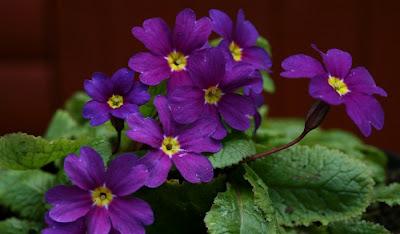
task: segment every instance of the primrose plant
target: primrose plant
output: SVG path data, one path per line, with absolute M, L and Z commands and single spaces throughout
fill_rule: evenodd
M 259 35 L 254 25 L 246 19 L 243 11 L 239 10 L 235 22 L 225 13 L 219 10 L 210 10 L 209 15 L 198 19 L 192 9 L 186 9 L 178 13 L 173 29 L 161 18 L 146 19 L 141 26 L 133 27 L 132 33 L 149 51 L 133 54 L 128 63 L 130 68 L 120 68 L 111 77 L 102 73 L 94 73 L 90 79 L 84 81 L 84 92 L 79 92 L 68 100 L 64 108 L 57 110 L 43 138 L 21 133 L 8 134 L 0 138 L 0 222 L 0 233 L 88 234 L 184 233 L 390 233 L 384 226 L 374 223 L 371 213 L 381 202 L 393 206 L 400 204 L 400 184 L 394 183 L 387 185 L 385 175 L 386 155 L 375 147 L 366 145 L 352 134 L 337 130 L 324 131 L 318 128 L 332 107 L 343 104 L 348 115 L 365 136 L 369 136 L 373 127 L 379 130 L 384 126 L 384 111 L 374 95 L 386 96 L 386 92 L 376 85 L 370 73 L 363 67 L 352 68 L 351 54 L 338 49 L 330 49 L 325 53 L 312 46 L 322 58 L 322 62 L 303 54 L 292 55 L 283 61 L 281 76 L 287 78 L 310 78 L 309 95 L 317 101 L 309 110 L 305 120 L 267 118 L 263 92 L 274 92 L 274 85 L 269 75 L 271 66 L 271 51 L 267 40 Z M 210 36 L 213 31 L 220 37 L 211 40 Z

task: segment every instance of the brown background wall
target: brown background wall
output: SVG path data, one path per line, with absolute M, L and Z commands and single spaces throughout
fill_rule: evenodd
M 399 93 L 400 80 L 398 72 L 400 67 L 400 27 L 400 4 L 395 0 L 344 0 L 332 1 L 310 0 L 285 0 L 241 1 L 225 0 L 213 1 L 209 0 L 197 1 L 182 0 L 158 1 L 151 0 L 141 1 L 126 0 L 110 1 L 88 0 L 30 0 L 22 1 L 0 0 L 0 134 L 15 131 L 23 131 L 34 134 L 41 134 L 55 109 L 61 106 L 65 100 L 76 90 L 82 89 L 82 82 L 95 71 L 110 73 L 120 67 L 126 66 L 129 58 L 133 53 L 145 49 L 130 34 L 131 26 L 140 25 L 145 18 L 160 16 L 172 25 L 177 12 L 186 7 L 193 8 L 199 16 L 206 15 L 209 9 L 216 8 L 226 11 L 233 16 L 239 8 L 243 8 L 247 16 L 256 26 L 261 34 L 269 39 L 273 49 L 274 73 L 273 77 L 277 85 L 277 92 L 273 95 L 268 95 L 266 100 L 270 106 L 272 116 L 295 116 L 302 117 L 313 100 L 307 95 L 307 80 L 292 81 L 279 78 L 280 62 L 288 55 L 299 52 L 315 54 L 310 47 L 310 43 L 315 43 L 323 50 L 334 47 L 352 52 L 354 65 L 365 65 L 376 79 L 377 83 L 388 91 L 390 97 L 381 100 L 386 112 L 386 123 L 383 131 L 374 133 L 367 141 L 384 148 L 400 152 L 400 145 L 397 141 L 397 132 L 400 126 Z M 333 109 L 324 126 L 328 128 L 333 127 L 346 129 L 358 134 L 358 131 L 346 115 L 342 107 Z

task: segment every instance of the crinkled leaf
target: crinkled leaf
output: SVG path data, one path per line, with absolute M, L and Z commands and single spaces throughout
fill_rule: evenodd
M 374 189 L 374 201 L 381 202 L 383 202 L 391 206 L 400 205 L 400 183 L 393 183 L 386 186 L 379 186 Z
M 327 229 L 327 234 L 389 234 L 390 232 L 382 226 L 374 223 L 369 222 L 362 220 L 349 220 L 351 221 L 335 222 L 330 224 Z
M 68 154 L 77 151 L 81 146 L 91 142 L 87 139 L 70 140 L 66 139 L 51 140 L 52 141 L 22 133 L 11 133 L 13 134 L 8 134 L 0 138 L 0 168 L 14 169 L 17 170 L 34 169 L 39 168 L 57 159 L 62 158 Z
M 264 182 L 268 186 L 270 198 L 277 212 L 277 216 L 279 223 L 290 226 L 299 225 L 308 225 L 313 222 L 318 221 L 324 224 L 334 221 L 342 220 L 359 215 L 365 210 L 369 203 L 374 183 L 369 174 L 365 173 L 366 167 L 360 161 L 353 159 L 338 151 L 319 146 L 310 147 L 306 146 L 297 146 L 256 161 L 252 162 L 250 166 Z
M 249 187 L 228 184 L 228 187 L 226 192 L 219 193 L 215 199 L 210 211 L 206 214 L 205 221 L 209 234 L 236 233 L 241 234 L 248 233 L 257 234 L 270 233 L 266 230 L 272 230 L 268 227 L 269 223 L 265 218 L 263 212 L 256 204 L 253 193 Z
M 52 120 L 51 120 L 45 135 L 45 138 L 50 139 L 56 139 L 62 137 L 69 138 L 67 137 L 72 137 L 78 134 L 82 131 L 82 127 L 79 127 L 78 123 L 74 120 L 72 116 L 66 111 L 62 110 L 57 110 L 57 112 L 53 115 Z
M 246 173 L 245 172 L 244 178 L 251 184 L 254 195 L 254 201 L 255 205 L 259 207 L 264 217 L 268 224 L 266 232 L 270 234 L 276 233 L 279 227 L 277 221 L 275 211 L 268 193 L 268 188 L 258 175 L 252 170 L 249 166 L 245 165 L 245 169 Z
M 206 228 L 203 221 L 205 214 L 210 208 L 217 193 L 225 189 L 225 176 L 216 177 L 212 182 L 205 184 L 192 184 L 184 182 L 181 184 L 175 180 L 171 180 L 156 189 L 143 189 L 134 195 L 146 200 L 151 205 L 155 215 L 155 223 L 148 227 L 146 233 L 153 233 L 157 234 L 161 233 L 166 234 L 189 233 L 194 234 L 201 234 L 206 233 Z
M 86 102 L 90 100 L 89 96 L 84 92 L 82 91 L 78 91 L 80 92 L 76 92 L 73 96 L 69 98 L 65 104 L 65 109 L 77 123 L 82 124 L 88 121 L 83 118 L 82 113 L 83 107 Z
M 214 168 L 222 168 L 236 164 L 245 158 L 256 153 L 254 142 L 251 140 L 246 138 L 243 134 L 227 137 L 223 142 L 223 147 L 219 152 L 212 154 L 209 158 L 212 163 Z
M 42 224 L 29 221 L 16 219 L 17 218 L 8 218 L 8 219 L 0 221 L 0 233 L 3 234 L 22 234 L 39 233 Z
M 17 171 L 11 170 L 0 170 L 0 203 L 9 208 L 14 212 L 19 214 L 21 217 L 33 220 L 43 220 L 43 216 L 46 210 L 44 199 L 44 195 L 47 190 L 52 187 L 55 181 L 55 176 L 45 172 L 38 170 Z

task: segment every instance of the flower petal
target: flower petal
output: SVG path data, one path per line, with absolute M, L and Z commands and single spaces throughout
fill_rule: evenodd
M 188 72 L 184 70 L 185 71 L 173 72 L 172 71 L 171 76 L 167 84 L 167 91 L 170 92 L 174 90 L 179 87 L 184 86 L 192 86 L 193 84 L 191 79 L 189 76 Z
M 129 67 L 135 71 L 141 73 L 139 77 L 142 82 L 147 85 L 158 85 L 162 81 L 166 79 L 170 76 L 171 72 L 166 60 L 164 57 L 155 55 L 150 53 L 145 53 L 141 52 L 143 53 L 138 53 L 132 56 L 129 61 Z
M 48 212 L 45 215 L 45 220 L 47 224 L 49 227 L 41 231 L 42 234 L 84 234 L 86 233 L 85 218 L 82 217 L 75 221 L 66 223 L 57 222 L 51 219 Z
M 162 127 L 163 127 L 164 135 L 170 136 L 174 134 L 175 130 L 176 127 L 172 117 L 170 107 L 169 109 L 167 98 L 163 96 L 156 96 L 154 100 L 154 106 L 156 107 L 157 111 Z
M 152 52 L 158 55 L 166 56 L 172 49 L 171 34 L 170 30 L 168 26 L 164 20 L 160 18 L 152 18 L 144 21 L 143 26 L 141 27 L 134 27 L 132 30 L 132 34 L 139 40 Z
M 348 86 L 350 91 L 353 92 L 363 93 L 369 95 L 377 94 L 383 96 L 387 97 L 387 93 L 381 88 L 377 86 L 376 85 L 371 75 L 366 68 L 362 67 L 359 67 L 352 69 L 349 74 L 344 80 L 345 82 Z
M 72 222 L 87 214 L 91 207 L 92 203 L 91 196 L 89 191 L 85 191 L 75 186 L 68 187 L 63 185 L 59 185 L 47 191 L 46 196 L 46 201 L 54 206 L 50 211 L 49 214 L 52 220 L 59 222 Z
M 102 124 L 106 122 L 110 119 L 110 112 L 111 108 L 105 103 L 100 102 L 93 100 L 91 100 L 84 105 L 83 109 L 82 114 L 85 119 L 90 119 L 90 125 L 93 126 L 97 126 Z
M 213 9 L 208 12 L 212 21 L 213 26 L 213 30 L 218 34 L 224 38 L 230 40 L 232 39 L 233 27 L 233 23 L 229 16 L 225 13 L 219 10 Z
M 188 181 L 192 183 L 196 183 L 209 182 L 213 179 L 214 174 L 212 165 L 208 158 L 204 156 L 198 154 L 190 153 L 182 153 L 184 154 L 174 155 L 172 159 L 176 167 L 184 178 Z
M 197 53 L 191 57 L 188 63 L 189 65 L 188 69 L 189 73 L 194 85 L 198 86 L 200 88 L 205 89 L 215 85 L 219 84 L 225 73 L 225 66 L 226 62 L 225 58 L 224 53 L 220 48 L 210 48 Z
M 236 63 L 229 69 L 228 70 L 226 74 L 221 83 L 221 88 L 222 88 L 224 92 L 233 92 L 240 88 L 244 87 L 245 86 L 254 86 L 260 83 L 260 77 L 256 76 L 255 69 L 253 65 L 242 63 Z
M 255 114 L 256 110 L 253 103 L 249 97 L 242 96 L 238 94 L 228 93 L 223 96 L 219 104 L 218 109 L 226 123 L 233 128 L 240 131 L 244 131 L 250 127 L 250 121 L 249 117 Z
M 107 234 L 110 232 L 111 228 L 111 224 L 108 210 L 106 208 L 102 207 L 95 207 L 95 208 L 91 210 L 88 214 L 87 218 L 87 222 L 88 234 Z
M 194 87 L 186 86 L 182 86 L 184 87 L 179 87 L 173 91 L 168 94 L 168 100 L 170 107 L 172 115 L 175 121 L 182 124 L 186 124 L 191 123 L 197 120 L 202 114 L 205 105 L 204 102 L 204 91 L 198 88 Z
M 145 156 L 140 159 L 140 163 L 142 163 L 147 166 L 150 174 L 146 184 L 147 187 L 154 188 L 159 186 L 163 184 L 167 179 L 167 177 L 172 165 L 172 163 L 169 157 L 160 150 L 155 150 L 157 151 L 151 151 L 145 155 Z
M 85 80 L 84 83 L 84 88 L 87 94 L 93 99 L 97 101 L 103 102 L 108 100 L 107 99 L 112 95 L 112 87 L 113 87 L 111 82 L 105 74 L 97 72 L 92 75 L 92 79 L 90 80 Z
M 115 117 L 122 119 L 126 119 L 130 114 L 137 113 L 139 112 L 139 109 L 137 105 L 136 104 L 124 103 L 122 106 L 116 109 L 112 109 L 111 112 L 111 114 Z
M 280 74 L 282 77 L 289 78 L 312 78 L 316 76 L 321 75 L 326 73 L 323 68 L 321 63 L 317 60 L 309 56 L 302 54 L 298 54 L 289 57 L 284 60 L 281 65 L 282 67 L 285 71 Z
M 115 72 L 111 78 L 111 81 L 113 85 L 113 92 L 114 94 L 118 94 L 124 96 L 131 90 L 133 84 L 134 78 L 134 72 L 126 68 L 121 68 Z
M 133 104 L 142 105 L 146 103 L 150 100 L 151 97 L 149 93 L 148 92 L 148 87 L 142 83 L 138 80 L 134 80 L 133 82 L 133 86 L 128 95 L 126 96 L 125 97 L 127 101 Z
M 343 103 L 343 98 L 329 85 L 328 81 L 328 77 L 324 76 L 318 76 L 311 79 L 309 87 L 309 92 L 311 96 L 317 99 L 319 99 L 329 104 L 334 105 L 338 105 L 342 103 Z
M 128 116 L 127 121 L 128 125 L 131 129 L 127 131 L 127 136 L 133 140 L 139 142 L 152 146 L 154 148 L 159 148 L 161 145 L 163 135 L 162 131 L 160 127 L 156 121 L 152 119 L 142 117 L 139 113 L 135 113 Z
M 259 35 L 256 29 L 253 24 L 249 21 L 245 19 L 244 13 L 242 9 L 240 9 L 237 14 L 237 17 L 235 31 L 234 39 L 233 39 L 240 47 L 244 48 L 248 47 L 255 46 Z
M 91 190 L 103 184 L 105 177 L 105 170 L 103 161 L 100 155 L 96 151 L 89 147 L 82 147 L 80 150 L 80 155 L 79 157 L 73 154 L 71 154 L 65 158 L 64 163 L 64 168 L 65 172 L 75 186 L 76 185 L 85 190 Z
M 110 217 L 114 228 L 118 230 L 122 234 L 144 234 L 145 232 L 144 226 L 152 224 L 154 221 L 154 215 L 152 210 L 148 203 L 140 199 L 136 198 L 117 198 L 110 207 Z
M 219 114 L 216 106 L 212 105 L 207 105 L 205 110 L 204 113 L 204 117 L 211 118 L 212 118 L 215 123 L 217 124 L 215 132 L 213 133 L 211 137 L 214 139 L 218 140 L 222 140 L 227 135 L 227 131 L 225 128 L 225 127 L 222 122 L 221 118 Z
M 323 55 L 323 60 L 327 70 L 329 74 L 342 79 L 346 77 L 350 70 L 352 65 L 352 58 L 350 54 L 344 51 L 337 49 L 331 49 L 327 51 L 327 53 Z
M 382 108 L 378 101 L 373 97 L 368 95 L 362 94 L 351 93 L 351 94 L 345 97 L 345 101 L 346 109 L 348 115 L 359 128 L 363 134 L 363 135 L 367 137 L 371 134 L 371 125 L 375 127 L 376 129 L 381 130 L 384 124 L 384 113 Z
M 217 123 L 213 118 L 204 117 L 190 125 L 185 126 L 184 128 L 180 130 L 178 137 L 179 141 L 181 145 L 181 148 L 188 152 L 193 152 L 197 153 L 206 152 L 218 152 L 221 148 L 221 144 L 217 141 L 209 137 L 216 131 Z
M 139 164 L 139 161 L 134 154 L 130 154 L 126 153 L 115 158 L 111 163 L 106 173 L 106 185 L 112 192 L 114 194 L 118 196 L 125 196 L 135 192 L 143 186 L 148 178 L 149 174 L 147 167 L 143 165 Z
M 208 42 L 208 38 L 211 33 L 212 25 L 210 19 L 206 17 L 204 17 L 196 21 L 196 15 L 192 9 L 185 9 L 177 14 L 173 36 L 174 40 L 174 44 L 177 50 L 182 52 L 185 54 L 189 54 L 193 51 L 200 48 Z
M 270 69 L 272 65 L 272 61 L 270 57 L 267 52 L 263 49 L 259 47 L 255 46 L 243 49 L 242 60 L 242 62 L 252 64 L 255 68 L 263 70 L 268 70 Z

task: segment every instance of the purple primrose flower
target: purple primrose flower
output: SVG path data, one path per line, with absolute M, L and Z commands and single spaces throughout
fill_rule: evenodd
M 127 122 L 131 129 L 126 133 L 130 138 L 138 142 L 151 146 L 153 149 L 142 158 L 140 162 L 148 166 L 150 173 L 150 177 L 146 184 L 149 187 L 157 187 L 166 181 L 169 172 L 173 163 L 184 178 L 188 181 L 192 183 L 210 182 L 213 178 L 213 168 L 211 162 L 200 153 L 205 152 L 218 152 L 222 145 L 209 137 L 216 130 L 216 124 L 211 122 L 206 119 L 202 119 L 190 125 L 179 125 L 173 121 L 167 102 L 166 98 L 162 96 L 157 96 L 154 101 L 160 119 L 161 127 L 155 120 L 143 117 L 138 113 L 133 114 L 128 117 Z
M 303 77 L 310 78 L 309 92 L 312 97 L 319 99 L 331 105 L 337 105 L 344 104 L 348 115 L 359 128 L 365 137 L 371 135 L 371 125 L 379 130 L 383 128 L 384 122 L 384 113 L 381 106 L 373 95 L 387 96 L 386 92 L 381 88 L 376 85 L 371 75 L 365 67 L 358 67 L 351 69 L 352 63 L 352 58 L 350 54 L 344 51 L 337 49 L 331 49 L 324 53 L 320 51 L 314 46 L 313 47 L 322 55 L 323 64 L 311 57 L 303 54 L 294 55 L 289 57 L 282 62 L 282 67 L 285 71 L 280 75 L 287 78 L 301 78 Z
M 90 120 L 90 124 L 93 126 L 97 126 L 107 121 L 112 117 L 121 119 L 125 119 L 128 115 L 139 111 L 137 106 L 145 104 L 150 99 L 150 95 L 147 91 L 147 87 L 134 78 L 134 72 L 126 68 L 122 68 L 114 73 L 110 80 L 104 73 L 94 73 L 91 80 L 85 80 L 84 85 L 85 91 L 92 99 L 86 103 L 83 109 L 83 117 Z
M 85 218 L 80 218 L 73 222 L 65 223 L 56 222 L 50 218 L 48 212 L 45 215 L 45 221 L 48 226 L 48 227 L 41 231 L 42 234 L 86 234 Z
M 222 122 L 221 117 L 228 125 L 237 130 L 244 131 L 250 127 L 250 117 L 256 113 L 256 109 L 253 101 L 250 97 L 235 93 L 240 89 L 244 87 L 251 87 L 259 81 L 259 77 L 254 76 L 254 67 L 248 64 L 242 63 L 227 63 L 221 49 L 217 48 L 212 48 L 193 56 L 191 63 L 191 67 L 189 71 L 193 84 L 190 86 L 181 86 L 169 93 L 168 98 L 173 117 L 178 123 L 185 124 L 191 123 L 199 119 L 207 117 L 207 120 L 217 123 L 217 129 L 213 135 L 214 139 L 221 139 L 225 137 L 227 132 Z
M 211 20 L 207 16 L 196 21 L 196 16 L 193 10 L 189 9 L 185 9 L 178 14 L 176 18 L 175 26 L 172 33 L 168 26 L 162 18 L 153 18 L 145 20 L 142 27 L 134 27 L 132 30 L 133 35 L 145 45 L 151 52 L 144 52 L 133 55 L 129 62 L 129 66 L 134 70 L 141 73 L 140 78 L 142 82 L 148 85 L 157 85 L 163 80 L 171 77 L 168 87 L 173 87 L 191 82 L 187 75 L 188 63 L 193 53 L 201 49 L 208 44 L 208 38 L 212 30 Z
M 237 62 L 243 62 L 251 64 L 257 69 L 268 70 L 272 64 L 270 57 L 266 51 L 256 45 L 259 35 L 255 27 L 249 20 L 245 20 L 244 11 L 239 10 L 237 14 L 236 24 L 234 26 L 232 21 L 228 15 L 222 11 L 213 9 L 209 13 L 213 26 L 213 30 L 223 38 L 220 44 L 226 51 L 229 51 L 232 59 Z
M 83 221 L 88 234 L 108 234 L 113 228 L 121 234 L 144 233 L 144 226 L 152 224 L 154 219 L 152 210 L 147 203 L 139 199 L 129 196 L 134 192 L 141 188 L 145 183 L 149 174 L 146 166 L 140 165 L 135 157 L 131 154 L 125 154 L 120 156 L 113 160 L 106 171 L 102 160 L 99 154 L 91 148 L 87 147 L 82 147 L 80 151 L 80 157 L 73 154 L 66 157 L 64 164 L 64 168 L 66 173 L 74 185 L 70 186 L 59 185 L 49 190 L 46 194 L 46 200 L 53 206 L 49 212 L 50 219 L 62 224 L 51 224 L 52 229 L 60 229 L 59 234 L 64 230 L 71 230 L 79 233 L 80 229 L 74 225 L 68 223 L 74 222 L 79 228 Z

